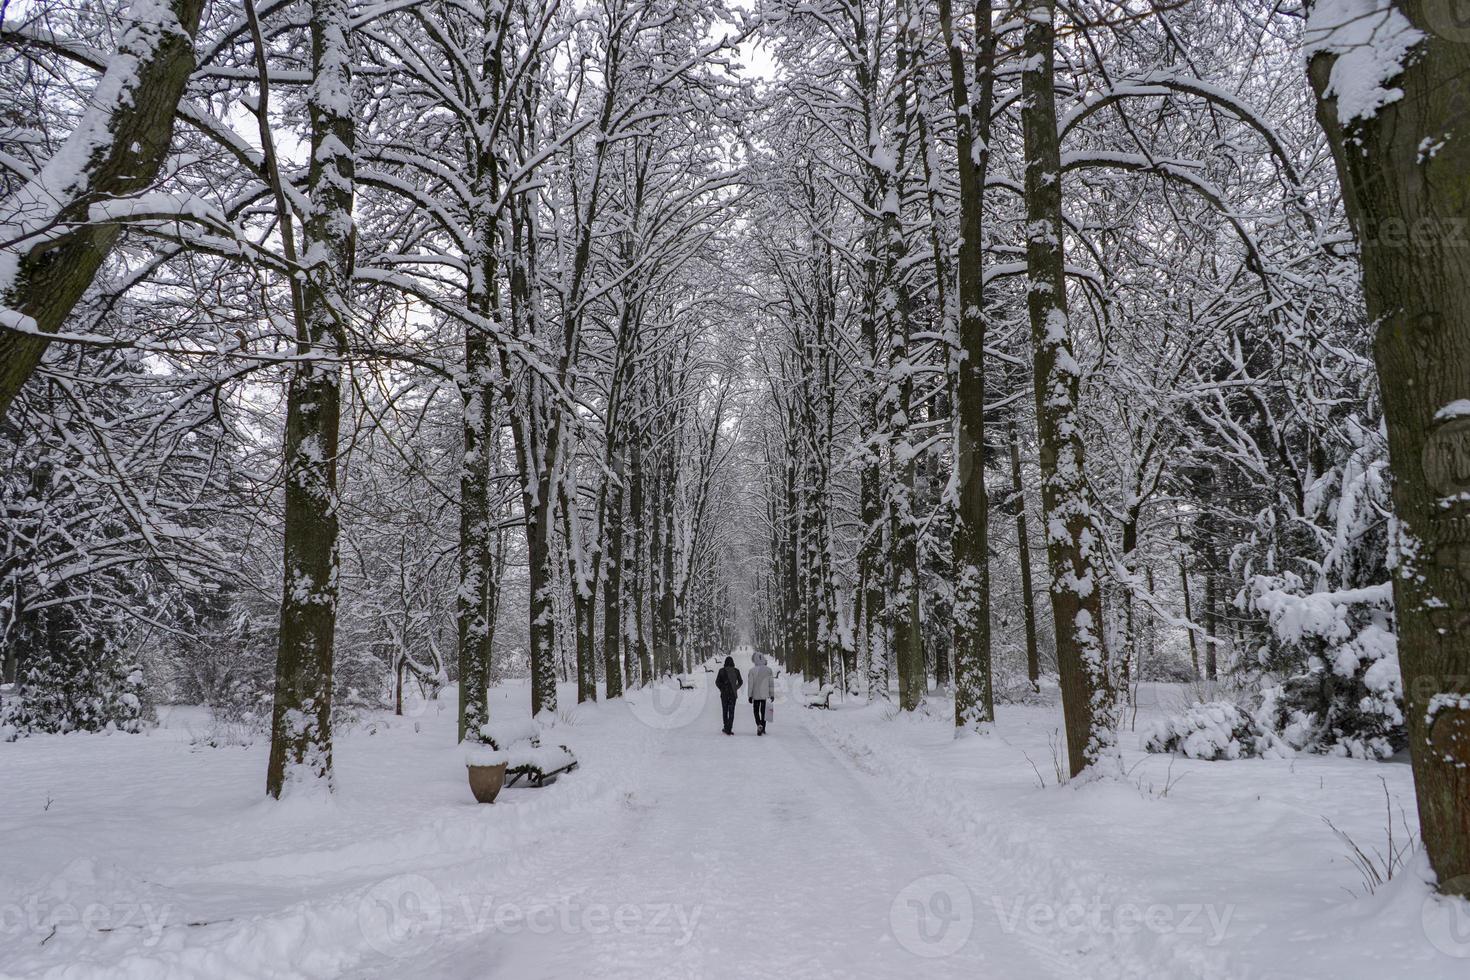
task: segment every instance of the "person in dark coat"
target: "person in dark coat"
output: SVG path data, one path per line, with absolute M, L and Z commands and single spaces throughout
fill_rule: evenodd
M 722 706 L 723 732 L 727 735 L 733 735 L 733 723 L 738 690 L 744 684 L 740 673 L 734 664 L 733 657 L 727 656 L 724 665 L 717 674 L 716 685 L 720 693 Z

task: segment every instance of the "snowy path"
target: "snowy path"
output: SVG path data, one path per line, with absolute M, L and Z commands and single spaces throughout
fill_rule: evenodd
M 414 967 L 436 975 L 493 975 L 520 978 L 571 978 L 594 966 L 598 977 L 809 977 L 898 976 L 918 970 L 931 977 L 1038 976 L 1048 972 L 1017 939 L 976 908 L 972 930 L 968 891 L 945 873 L 945 861 L 891 816 L 866 783 L 810 732 L 803 711 L 788 702 L 780 706 L 765 738 L 755 738 L 748 706 L 740 701 L 734 738 L 719 733 L 719 699 L 699 693 L 703 710 L 690 724 L 666 730 L 648 730 L 621 814 L 594 836 L 554 841 L 518 875 L 521 908 L 510 929 L 474 928 L 441 939 L 427 958 L 413 957 Z M 472 902 L 484 919 L 501 904 Z M 402 972 L 399 963 L 380 975 Z
M 718 698 L 702 673 L 696 690 L 646 689 L 625 700 L 567 708 L 546 738 L 572 744 L 584 766 L 545 789 L 508 788 L 493 807 L 470 800 L 453 734 L 452 700 L 424 703 L 408 717 L 379 716 L 344 733 L 337 748 L 338 791 L 330 801 L 263 802 L 258 795 L 266 745 L 208 749 L 197 744 L 208 718 L 185 709 L 147 736 L 39 738 L 4 747 L 0 823 L 13 828 L 13 846 L 1 853 L 0 899 L 0 977 L 399 977 L 410 974 L 468 978 L 693 977 L 1004 976 L 1058 975 L 974 896 L 996 893 L 1001 884 L 953 877 L 954 857 L 893 816 L 884 780 L 859 773 L 812 730 L 816 716 L 783 694 L 767 737 L 755 738 L 749 707 L 740 702 L 734 738 L 720 734 Z M 527 690 L 515 681 L 492 691 L 499 718 L 524 713 Z

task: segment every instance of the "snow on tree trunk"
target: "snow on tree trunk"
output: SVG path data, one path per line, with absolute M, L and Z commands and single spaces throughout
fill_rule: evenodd
M 1033 344 L 1033 367 L 1042 480 L 1043 521 L 1046 529 L 1057 656 L 1062 691 L 1070 773 L 1074 776 L 1115 753 L 1112 693 L 1102 641 L 1101 556 L 1102 537 L 1086 485 L 1083 438 L 1077 410 L 1080 368 L 1073 354 L 1065 284 L 1060 153 L 1054 86 L 1056 36 L 1053 0 L 1026 0 L 1022 8 L 1025 22 L 1022 121 L 1025 149 L 1025 200 L 1027 227 L 1028 306 Z
M 498 591 L 495 557 L 499 535 L 492 499 L 491 477 L 496 463 L 494 395 L 497 384 L 494 342 L 483 324 L 499 322 L 497 232 L 496 207 L 501 191 L 499 163 L 491 143 L 492 124 L 502 99 L 503 41 L 507 11 L 486 9 L 481 25 L 478 100 L 475 104 L 473 210 L 471 217 L 471 240 L 466 259 L 466 304 L 478 319 L 464 328 L 464 372 L 459 382 L 462 411 L 462 466 L 460 474 L 459 581 L 456 609 L 459 687 L 458 735 L 460 740 L 490 721 L 488 700 Z
M 1463 139 L 1462 80 L 1470 69 L 1470 45 L 1432 31 L 1439 3 L 1378 0 L 1320 0 L 1312 5 L 1306 30 L 1310 79 L 1318 98 L 1318 117 L 1333 150 L 1351 223 L 1361 246 L 1363 283 L 1368 313 L 1378 324 L 1375 352 L 1387 425 L 1396 524 L 1394 598 L 1404 696 L 1422 839 L 1442 891 L 1470 895 L 1470 476 L 1464 460 L 1470 455 L 1470 255 L 1462 236 L 1470 215 L 1470 144 Z
M 953 643 L 955 674 L 955 728 L 966 729 L 994 720 L 991 650 L 988 511 L 989 503 L 985 482 L 985 322 L 983 272 L 983 219 L 984 185 L 988 167 L 995 42 L 989 0 L 975 4 L 976 30 L 979 44 L 973 93 L 960 37 L 955 30 L 950 0 L 940 0 L 938 10 L 948 52 L 952 98 L 956 121 L 955 143 L 960 211 L 960 236 L 957 246 L 958 313 L 953 413 L 954 477 L 949 493 L 953 495 Z
M 119 224 L 89 222 L 87 213 L 92 204 L 143 191 L 155 181 L 170 147 L 177 106 L 194 67 L 194 41 L 205 0 L 134 0 L 116 53 L 88 98 L 88 107 L 64 144 L 37 174 L 0 204 L 0 240 L 8 243 L 0 255 L 0 420 L 4 419 L 16 395 L 41 362 L 49 343 L 45 335 L 57 333 L 91 284 L 121 231 Z
M 623 576 L 624 527 L 623 516 L 625 475 L 620 446 L 614 444 L 609 451 L 612 461 L 604 534 L 605 544 L 604 560 L 606 573 L 604 577 L 603 655 L 606 697 L 610 699 L 622 696 L 624 687 L 621 635 L 624 628 L 623 612 L 625 601 Z
M 529 587 L 529 633 L 531 677 L 531 708 L 533 717 L 546 712 L 556 713 L 557 705 L 556 617 L 555 602 L 555 573 L 553 565 L 553 540 L 554 490 L 550 476 L 545 476 L 536 483 L 536 496 L 525 501 L 530 517 L 526 525 Z
M 1027 676 L 1034 690 L 1039 692 L 1039 647 L 1035 611 L 1035 595 L 1033 586 L 1029 535 L 1024 484 L 1022 478 L 1019 441 L 1015 419 L 1013 417 L 1008 424 L 1009 457 L 1014 499 L 1021 595 L 1027 664 Z
M 296 360 L 290 368 L 285 436 L 284 582 L 267 784 L 268 795 L 279 799 L 291 786 L 331 785 L 332 761 L 331 710 L 339 561 L 337 465 L 340 405 L 340 356 L 345 347 L 354 251 L 353 194 L 355 132 L 351 86 L 351 23 L 347 0 L 314 0 L 310 23 L 313 75 L 308 101 L 311 135 L 307 188 L 311 207 L 303 231 L 301 309 Z

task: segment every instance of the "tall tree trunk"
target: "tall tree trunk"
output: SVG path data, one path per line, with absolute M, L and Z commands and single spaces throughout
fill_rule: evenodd
M 859 585 L 863 592 L 862 615 L 863 658 L 867 661 L 868 700 L 890 698 L 890 669 L 889 618 L 887 588 L 890 554 L 885 541 L 888 531 L 883 451 L 878 437 L 885 423 L 881 415 L 885 353 L 879 327 L 882 268 L 882 227 L 876 215 L 881 202 L 881 174 L 876 167 L 869 167 L 863 201 L 868 223 L 860 327 L 862 367 L 859 413 L 861 444 L 860 506 L 863 533 L 858 553 Z M 869 60 L 867 24 L 860 12 L 853 20 L 856 60 L 854 67 L 864 132 L 877 133 L 880 108 L 877 87 L 877 64 Z
M 900 708 L 911 711 L 917 709 L 926 697 L 928 684 L 922 635 L 917 563 L 918 530 L 913 508 L 916 479 L 916 461 L 907 440 L 909 433 L 906 423 L 899 420 L 910 418 L 913 385 L 910 372 L 904 370 L 894 384 L 890 405 L 895 448 L 888 498 L 890 533 L 890 605 L 895 661 L 899 677 Z M 909 354 L 907 299 L 898 279 L 905 244 L 895 202 L 884 214 L 885 237 L 887 242 L 890 299 L 882 305 L 893 312 L 891 341 L 894 365 L 906 365 Z M 896 202 L 896 193 L 887 199 Z
M 498 581 L 495 557 L 499 540 L 496 515 L 492 512 L 491 477 L 496 461 L 495 421 L 493 411 L 496 370 L 492 340 L 483 325 L 469 324 L 465 327 L 465 373 L 461 381 L 463 458 L 460 479 L 459 583 L 456 607 L 460 741 L 490 720 L 488 702 Z M 475 198 L 477 203 L 472 222 L 473 243 L 465 261 L 471 272 L 467 277 L 466 302 L 483 323 L 497 322 L 500 316 L 495 208 L 500 195 L 499 164 L 489 138 L 501 95 L 505 12 L 487 11 L 481 28 L 480 103 L 474 106 L 476 115 Z
M 346 327 L 354 253 L 353 196 L 355 131 L 351 93 L 351 24 L 347 0 L 313 0 L 310 27 L 314 79 L 308 101 L 311 135 L 308 189 L 311 209 L 305 226 L 297 359 L 290 368 L 285 433 L 284 585 L 277 658 L 267 792 L 278 799 L 289 785 L 331 784 L 332 762 L 331 713 L 335 619 L 338 590 L 338 513 L 337 464 L 340 406 L 340 357 L 346 345 Z
M 1330 86 L 1337 53 L 1330 47 L 1313 55 L 1308 70 L 1319 99 L 1318 117 L 1329 137 L 1343 187 L 1347 212 L 1362 247 L 1363 283 L 1369 316 L 1379 324 L 1375 350 L 1388 433 L 1399 555 L 1393 586 L 1406 715 L 1422 839 L 1441 891 L 1470 896 L 1470 467 L 1470 271 L 1470 142 L 1465 141 L 1464 79 L 1470 75 L 1470 48 L 1462 37 L 1436 35 L 1431 28 L 1443 25 L 1447 8 L 1438 0 L 1384 3 L 1378 30 L 1391 37 L 1411 24 L 1423 32 L 1400 75 L 1391 82 L 1404 96 L 1364 115 L 1338 102 Z M 1416 247 L 1405 247 L 1404 231 L 1413 230 Z
M 556 645 L 555 572 L 553 565 L 553 540 L 554 490 L 550 474 L 539 479 L 537 499 L 527 502 L 533 516 L 527 525 L 528 569 L 530 604 L 530 651 L 532 715 L 536 716 L 545 711 L 555 712 L 557 707 L 557 685 L 558 677 Z
M 975 86 L 972 93 L 961 37 L 955 29 L 950 0 L 939 0 L 938 10 L 948 52 L 952 99 L 955 113 L 960 222 L 957 261 L 958 299 L 953 424 L 955 480 L 954 523 L 952 542 L 954 576 L 953 643 L 955 673 L 955 726 L 958 731 L 994 720 L 991 637 L 988 524 L 989 502 L 985 483 L 984 418 L 986 393 L 983 258 L 983 215 L 984 187 L 989 161 L 989 121 L 992 109 L 995 43 L 989 0 L 975 2 L 975 30 L 978 43 Z
M 1222 633 L 1219 612 L 1219 588 L 1218 575 L 1213 566 L 1214 554 L 1207 555 L 1207 569 L 1205 577 L 1205 607 L 1204 616 L 1207 635 L 1205 657 L 1205 679 L 1212 682 L 1217 680 L 1218 664 L 1218 639 Z
M 609 699 L 620 697 L 623 693 L 624 679 L 621 657 L 621 637 L 624 627 L 622 614 L 623 594 L 622 567 L 624 536 L 623 508 L 624 504 L 624 468 L 622 464 L 620 447 L 613 450 L 613 463 L 607 508 L 606 523 L 604 530 L 605 548 L 603 655 L 605 682 L 605 696 Z
M 1134 678 L 1135 660 L 1137 655 L 1136 614 L 1133 579 L 1137 573 L 1139 508 L 1137 494 L 1132 496 L 1135 502 L 1127 510 L 1121 526 L 1121 561 L 1129 579 L 1123 588 L 1123 621 L 1117 659 L 1118 679 L 1122 695 L 1129 703 L 1133 703 L 1132 683 Z
M 1191 661 L 1195 679 L 1201 678 L 1201 672 L 1197 633 L 1193 625 L 1193 615 L 1189 574 L 1182 528 L 1176 524 L 1176 534 L 1180 546 L 1179 565 L 1185 620 L 1192 624 L 1187 631 Z
M 885 529 L 883 525 L 882 480 L 878 450 L 870 438 L 864 449 L 860 482 L 860 509 L 863 528 L 863 536 L 859 552 L 859 587 L 862 596 L 860 625 L 867 673 L 866 683 L 868 700 L 889 700 L 888 677 L 888 655 L 884 581 L 886 577 Z M 865 394 L 865 415 L 876 415 L 876 409 L 869 395 Z
M 596 700 L 596 667 L 594 623 L 596 580 L 588 581 L 583 557 L 579 553 L 583 540 L 573 508 L 576 507 L 574 485 L 569 489 L 567 480 L 558 481 L 566 556 L 566 565 L 572 599 L 575 648 L 574 652 L 578 703 Z
M 824 585 L 822 578 L 822 561 L 820 553 L 820 529 L 822 518 L 816 487 L 817 469 L 809 450 L 801 497 L 801 567 L 803 571 L 804 613 L 804 645 L 807 651 L 808 661 L 804 674 L 822 684 L 826 683 L 827 675 L 826 649 L 823 640 L 822 605 Z
M 663 557 L 665 549 L 661 493 L 662 461 L 655 462 L 657 471 L 656 478 L 651 487 L 649 506 L 649 566 L 648 570 L 650 589 L 649 604 L 653 668 L 656 676 L 663 677 L 670 673 L 669 658 L 669 643 L 665 633 L 665 620 L 662 614 L 662 599 L 664 594 L 663 573 Z
M 493 368 L 487 337 L 472 328 L 466 332 L 466 378 L 462 388 L 463 410 L 462 436 L 463 452 L 460 480 L 459 579 L 456 607 L 459 689 L 459 713 L 458 736 L 460 740 L 489 721 L 488 691 L 491 665 L 492 613 L 496 583 L 494 556 L 495 520 L 491 510 L 490 487 L 492 437 L 491 386 L 478 381 Z
M 784 626 L 789 646 L 789 668 L 805 675 L 809 670 L 809 655 L 806 642 L 806 623 L 802 598 L 802 590 L 801 507 L 798 477 L 798 462 L 794 453 L 788 452 L 785 468 L 786 478 L 783 523 L 786 529 L 784 570 L 785 574 L 786 620 Z M 792 428 L 793 424 L 788 424 L 788 433 Z
M 1039 651 L 1031 561 L 1029 533 L 1017 427 L 1014 417 L 1008 423 L 1011 476 L 1016 508 L 1015 522 L 1018 545 L 1018 554 L 1028 677 L 1034 691 L 1039 692 Z
M 1033 368 L 1042 479 L 1043 522 L 1046 527 L 1052 604 L 1071 775 L 1115 754 L 1112 694 L 1100 631 L 1103 625 L 1098 548 L 1102 540 L 1086 486 L 1084 452 L 1077 410 L 1080 368 L 1073 354 L 1065 283 L 1060 152 L 1054 85 L 1056 34 L 1054 0 L 1024 0 L 1021 13 L 1025 22 L 1022 115 L 1026 162 L 1025 195 L 1027 226 L 1028 305 L 1034 352 Z
M 664 648 L 656 654 L 663 660 L 663 671 L 667 674 L 677 671 L 679 654 L 677 642 L 674 575 L 676 548 L 674 520 L 675 494 L 678 474 L 674 448 L 672 442 L 662 455 L 661 476 L 658 496 L 659 513 L 656 519 L 662 526 L 658 605 L 657 617 Z
M 135 0 L 116 52 L 92 92 L 77 127 L 41 171 L 0 204 L 0 237 L 16 255 L 12 266 L 0 272 L 0 422 L 5 417 L 14 398 L 39 365 L 49 344 L 45 335 L 57 333 L 93 281 L 121 231 L 119 224 L 88 221 L 91 205 L 146 190 L 156 179 L 170 147 L 177 106 L 195 66 L 194 41 L 205 0 Z
M 899 42 L 894 73 L 899 85 L 895 106 L 895 128 L 901 142 L 890 155 L 892 170 L 880 171 L 878 205 L 883 266 L 879 303 L 891 351 L 890 376 L 887 380 L 884 400 L 892 446 L 888 492 L 891 560 L 889 613 L 892 627 L 894 659 L 899 675 L 900 708 L 916 710 L 927 696 L 928 681 L 922 638 L 918 561 L 918 527 L 914 507 L 917 466 L 912 434 L 914 384 L 911 357 L 912 299 L 906 278 L 907 245 L 902 222 L 903 178 L 910 120 L 906 96 L 911 52 L 907 36 Z
M 652 562 L 649 557 L 649 550 L 645 542 L 646 512 L 643 471 L 643 435 L 640 431 L 633 438 L 631 446 L 629 514 L 633 524 L 632 571 L 632 584 L 631 595 L 633 642 L 636 652 L 640 686 L 648 684 L 654 678 L 645 619 L 646 604 L 645 585 L 650 579 Z M 635 652 L 630 650 L 630 659 Z

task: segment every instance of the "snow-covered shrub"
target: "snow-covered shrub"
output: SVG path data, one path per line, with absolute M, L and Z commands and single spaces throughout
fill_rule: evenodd
M 1283 659 L 1283 653 L 1295 653 L 1305 667 L 1264 692 L 1263 712 L 1287 743 L 1299 750 L 1372 759 L 1388 758 L 1407 744 L 1390 584 L 1330 592 L 1305 592 L 1299 578 L 1291 576 L 1256 578 L 1252 591 L 1252 605 L 1268 617 L 1275 649 L 1263 652 L 1263 658 Z
M 0 724 L 21 733 L 65 733 L 75 731 L 141 731 L 149 719 L 143 700 L 143 674 L 135 665 L 127 664 L 106 642 L 74 643 L 57 642 L 44 644 L 29 650 L 13 696 L 4 703 Z
M 1190 683 L 1196 680 L 1196 674 L 1190 663 L 1178 656 L 1168 653 L 1162 653 L 1158 656 L 1141 658 L 1139 665 L 1138 680 L 1150 682 L 1171 683 Z
M 1057 686 L 1054 676 L 1044 674 L 1034 687 L 1027 675 L 1006 672 L 995 677 L 993 692 L 994 701 L 999 704 L 1047 704 L 1055 702 Z
M 1252 713 L 1231 701 L 1216 701 L 1195 704 L 1154 724 L 1146 737 L 1144 745 L 1146 751 L 1158 753 L 1180 753 L 1188 757 L 1207 761 L 1230 760 L 1248 757 L 1285 757 L 1290 754 L 1279 738 Z
M 268 718 L 248 714 L 238 718 L 223 717 L 217 714 L 212 716 L 208 727 L 201 732 L 191 733 L 190 747 L 225 748 L 230 747 L 247 748 L 266 737 Z

